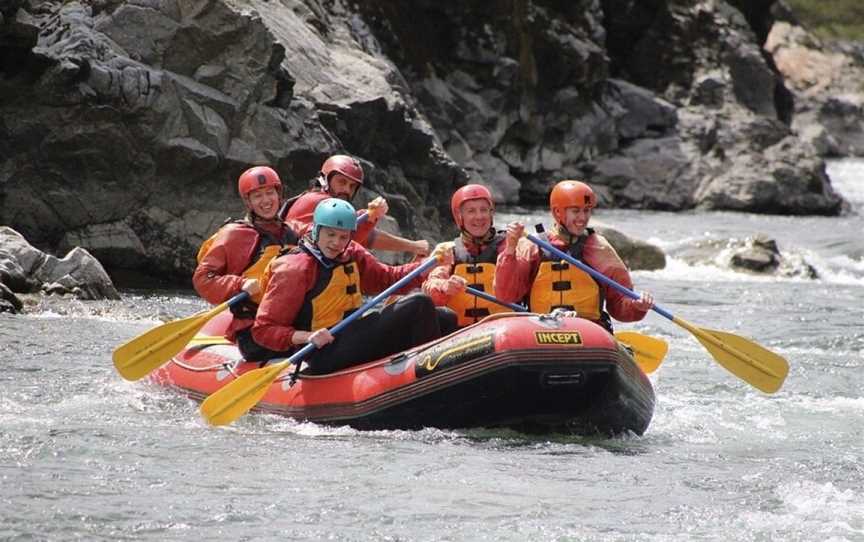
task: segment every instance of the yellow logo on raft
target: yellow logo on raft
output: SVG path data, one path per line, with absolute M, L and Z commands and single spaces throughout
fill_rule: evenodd
M 570 344 L 575 345 L 583 345 L 581 334 L 577 331 L 563 331 L 559 332 L 535 331 L 535 337 L 537 344 L 544 345 L 552 344 L 559 345 L 566 345 Z
M 422 355 L 416 362 L 416 375 L 421 378 L 437 370 L 441 370 L 448 367 L 452 367 L 491 353 L 495 352 L 493 335 L 468 337 L 457 343 L 446 341 L 443 345 L 434 347 Z

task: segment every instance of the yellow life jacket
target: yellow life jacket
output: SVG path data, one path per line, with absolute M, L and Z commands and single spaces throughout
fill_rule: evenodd
M 311 255 L 319 265 L 318 276 L 311 290 L 307 292 L 300 310 L 293 324 L 296 329 L 311 331 L 334 325 L 349 315 L 362 305 L 363 299 L 360 283 L 360 274 L 356 262 L 350 261 L 332 266 L 324 264 L 319 254 L 302 243 L 301 245 L 291 250 L 283 250 L 280 254 L 297 254 L 302 251 Z M 264 272 L 261 279 L 262 291 L 266 291 L 266 287 L 272 275 L 272 267 L 275 263 L 275 258 Z
M 283 250 L 289 250 L 297 246 L 298 239 L 294 231 L 287 227 L 281 239 L 245 220 L 230 220 L 222 225 L 235 224 L 254 230 L 256 237 L 254 247 L 250 252 L 249 263 L 241 276 L 247 279 L 258 279 L 261 291 L 250 299 L 256 304 L 260 303 L 265 287 L 261 285 L 262 277 L 270 262 Z M 196 257 L 199 264 L 209 251 L 223 228 L 219 230 L 203 242 Z
M 603 300 L 602 290 L 599 285 L 589 274 L 541 249 L 541 262 L 528 298 L 530 311 L 538 313 L 548 313 L 557 308 L 564 308 L 568 310 L 575 310 L 580 317 L 595 321 L 604 321 Z M 581 261 L 583 248 L 589 235 L 593 234 L 593 230 L 588 229 L 588 235 L 583 235 L 567 252 Z
M 503 232 L 498 232 L 487 246 L 476 256 L 470 255 L 460 236 L 454 243 L 454 264 L 450 274 L 465 278 L 469 286 L 478 290 L 494 294 L 494 282 L 498 250 L 498 246 L 504 239 Z M 454 296 L 448 301 L 447 306 L 456 312 L 459 327 L 463 327 L 474 323 L 491 314 L 508 311 L 509 309 L 498 304 L 487 301 L 466 292 L 462 292 Z

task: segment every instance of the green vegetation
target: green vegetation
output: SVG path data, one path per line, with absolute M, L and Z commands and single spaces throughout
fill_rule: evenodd
M 804 26 L 822 38 L 864 41 L 864 1 L 860 0 L 785 0 Z

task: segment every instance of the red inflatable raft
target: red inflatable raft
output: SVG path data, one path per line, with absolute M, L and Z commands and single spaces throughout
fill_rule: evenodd
M 346 424 L 359 429 L 388 429 L 505 427 L 531 433 L 560 432 L 582 435 L 632 433 L 643 434 L 653 415 L 655 397 L 651 383 L 635 363 L 630 353 L 600 326 L 584 319 L 541 316 L 528 313 L 496 314 L 451 335 L 394 356 L 327 375 L 301 377 L 291 386 L 289 369 L 272 386 L 254 410 L 325 424 Z M 243 361 L 236 347 L 221 337 L 231 316 L 227 311 L 212 319 L 183 351 L 150 377 L 158 384 L 177 389 L 199 401 L 258 364 Z

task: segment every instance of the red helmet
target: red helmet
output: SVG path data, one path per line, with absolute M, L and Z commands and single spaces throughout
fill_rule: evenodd
M 353 181 L 362 185 L 364 180 L 364 173 L 362 167 L 357 159 L 346 155 L 333 155 L 326 160 L 322 165 L 321 172 L 326 188 L 332 174 L 339 173 Z
M 451 212 L 457 227 L 462 228 L 461 212 L 460 211 L 462 204 L 470 200 L 482 199 L 487 200 L 494 210 L 494 203 L 491 192 L 484 186 L 477 184 L 468 184 L 456 190 L 451 199 Z
M 256 189 L 266 187 L 275 187 L 281 196 L 282 185 L 279 177 L 275 170 L 266 166 L 257 166 L 246 170 L 240 176 L 238 182 L 238 190 L 242 198 L 247 198 L 250 192 Z
M 583 182 L 574 180 L 563 180 L 556 184 L 550 195 L 550 207 L 555 218 L 560 221 L 565 209 L 569 207 L 578 207 L 595 208 L 597 201 L 596 196 L 590 186 Z

